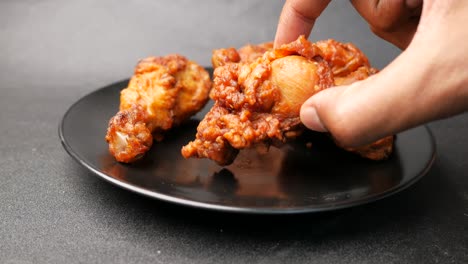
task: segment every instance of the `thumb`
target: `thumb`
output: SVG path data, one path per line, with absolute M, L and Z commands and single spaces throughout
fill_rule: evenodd
M 301 120 L 306 127 L 313 130 L 325 132 L 330 132 L 337 141 L 344 146 L 354 147 L 366 144 L 381 138 L 427 122 L 465 111 L 467 107 L 466 88 L 462 97 L 460 91 L 460 85 L 466 85 L 466 79 L 460 79 L 453 73 L 454 67 L 441 67 L 437 62 L 441 58 L 432 58 L 428 52 L 419 47 L 419 49 L 409 48 L 381 72 L 362 81 L 356 82 L 350 85 L 333 87 L 322 91 L 308 99 L 302 106 L 300 114 Z M 452 70 L 449 79 L 446 69 Z

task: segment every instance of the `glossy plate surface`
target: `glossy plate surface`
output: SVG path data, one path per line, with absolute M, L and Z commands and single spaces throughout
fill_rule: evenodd
M 366 160 L 337 148 L 327 137 L 317 133 L 308 133 L 295 143 L 287 145 L 280 149 L 272 147 L 268 154 L 261 155 L 249 150 L 241 151 L 235 162 L 228 167 L 221 167 L 206 159 L 184 159 L 180 154 L 181 147 L 194 138 L 197 124 L 212 104 L 210 104 L 190 121 L 170 132 L 163 142 L 155 143 L 152 148 L 142 160 L 132 165 L 119 164 L 108 152 L 108 146 L 104 139 L 106 132 L 108 121 L 118 110 L 120 90 L 126 87 L 128 79 L 100 89 L 84 97 L 71 106 L 64 116 L 59 128 L 59 134 L 66 151 L 81 164 L 98 176 L 121 187 L 144 195 L 174 203 L 207 209 L 245 213 L 278 214 L 316 212 L 355 206 L 380 199 L 404 189 L 417 181 L 428 171 L 435 157 L 435 144 L 430 131 L 425 127 L 420 127 L 398 134 L 396 140 L 395 151 L 389 160 L 378 162 Z M 312 148 L 306 148 L 307 142 L 312 142 Z

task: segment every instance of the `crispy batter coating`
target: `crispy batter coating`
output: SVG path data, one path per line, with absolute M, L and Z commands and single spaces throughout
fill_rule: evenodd
M 327 63 L 320 58 L 320 49 L 303 37 L 294 42 L 276 50 L 268 51 L 251 63 L 227 63 L 216 68 L 214 72 L 214 84 L 210 96 L 216 103 L 200 123 L 197 130 L 196 139 L 182 148 L 182 156 L 187 157 L 210 158 L 222 166 L 232 163 L 240 149 L 255 147 L 265 151 L 271 145 L 281 145 L 290 139 L 298 136 L 303 129 L 299 116 L 300 103 L 296 100 L 302 101 L 314 94 L 333 85 L 333 79 L 331 69 Z M 300 72 L 295 75 L 283 75 L 290 68 Z M 307 77 L 307 82 L 297 80 Z
M 334 77 L 343 77 L 348 75 L 352 73 L 361 67 L 370 68 L 370 65 L 366 56 L 357 47 L 350 43 L 341 43 L 332 39 L 328 39 L 330 40 L 326 40 L 315 42 L 322 52 L 321 57 L 327 61 L 332 69 Z
M 228 63 L 250 63 L 254 62 L 258 58 L 262 57 L 265 52 L 273 49 L 273 42 L 268 42 L 257 45 L 248 44 L 244 46 L 237 50 L 232 47 L 213 50 L 212 57 L 212 62 L 213 68 L 218 68 L 216 67 L 222 66 Z
M 273 49 L 273 42 L 265 42 L 267 43 L 263 43 L 256 45 L 248 44 L 242 47 L 238 50 L 239 55 L 241 60 L 239 61 L 246 63 L 250 63 L 261 57 L 262 57 L 265 52 Z
M 181 152 L 184 157 L 209 158 L 221 165 L 228 165 L 232 163 L 241 149 L 254 147 L 262 151 L 267 151 L 270 145 L 278 146 L 298 136 L 305 129 L 299 118 L 300 107 L 305 100 L 316 93 L 335 85 L 348 84 L 358 80 L 362 80 L 378 71 L 370 67 L 368 60 L 364 54 L 352 44 L 345 44 L 330 40 L 311 43 L 302 36 L 295 41 L 284 45 L 277 49 L 272 49 L 272 44 L 268 43 L 257 46 L 248 45 L 238 50 L 233 48 L 214 50 L 212 59 L 214 70 L 214 85 L 210 95 L 215 104 L 198 126 L 196 139 L 182 148 Z M 367 158 L 379 160 L 388 157 L 393 147 L 393 137 L 389 137 L 359 148 L 347 149 Z
M 366 145 L 354 148 L 343 148 L 346 150 L 357 154 L 365 158 L 373 160 L 382 160 L 386 159 L 390 156 L 393 151 L 394 141 L 395 136 L 391 135 L 393 136 L 388 136 Z M 339 142 L 336 142 L 337 145 L 340 146 Z
M 239 54 L 237 50 L 236 49 L 231 47 L 231 48 L 213 50 L 212 55 L 211 61 L 212 61 L 213 68 L 217 68 L 218 67 L 223 66 L 229 63 L 236 63 L 240 62 L 241 59 Z
M 128 163 L 139 159 L 152 146 L 153 136 L 157 141 L 162 140 L 164 132 L 179 124 L 200 110 L 206 104 L 211 86 L 211 82 L 208 72 L 202 67 L 180 55 L 174 54 L 163 57 L 151 57 L 141 60 L 137 65 L 127 88 L 121 91 L 120 102 L 120 111 L 110 119 L 106 140 L 109 144 L 109 151 L 118 161 Z

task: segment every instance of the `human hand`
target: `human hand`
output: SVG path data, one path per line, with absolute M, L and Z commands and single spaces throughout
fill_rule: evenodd
M 368 21 L 370 28 L 376 35 L 392 43 L 402 49 L 406 48 L 410 42 L 416 30 L 422 10 L 422 0 L 351 0 L 352 4 L 362 17 Z M 314 1 L 308 0 L 290 0 L 285 2 L 279 21 L 275 41 L 275 46 L 293 41 L 300 35 L 309 35 L 316 20 L 331 0 L 318 0 Z
M 371 1 L 353 0 L 353 4 L 360 14 L 368 21 L 373 32 L 401 48 L 407 48 L 394 61 L 379 73 L 365 80 L 348 85 L 325 90 L 313 96 L 302 105 L 301 112 L 301 121 L 310 129 L 324 132 L 328 131 L 344 146 L 357 146 L 369 143 L 379 138 L 434 120 L 457 114 L 468 110 L 468 51 L 463 44 L 468 42 L 468 31 L 464 28 L 468 23 L 468 2 L 463 0 L 450 0 L 446 1 L 428 0 L 421 5 L 421 0 L 375 0 Z M 330 1 L 290 0 L 285 3 L 281 16 L 274 45 L 279 45 L 295 39 L 300 34 L 309 34 L 316 19 L 325 8 Z

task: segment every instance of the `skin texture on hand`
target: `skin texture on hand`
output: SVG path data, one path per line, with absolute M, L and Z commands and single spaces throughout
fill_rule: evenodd
M 325 90 L 313 96 L 302 105 L 301 112 L 301 121 L 310 129 L 320 131 L 329 131 L 343 146 L 359 146 L 385 136 L 397 133 L 424 123 L 461 113 L 468 110 L 468 52 L 463 44 L 468 42 L 468 31 L 465 27 L 468 23 L 468 1 L 460 0 L 434 1 L 408 0 L 389 0 L 371 1 L 355 0 L 351 2 L 357 10 L 369 23 L 371 30 L 379 36 L 405 50 L 389 65 L 379 73 L 365 80 L 351 84 Z M 309 34 L 315 20 L 330 1 L 291 0 L 286 2 L 279 23 L 274 45 L 289 41 L 296 34 Z M 290 33 L 284 33 L 289 27 Z
M 303 35 L 308 38 L 316 20 L 327 6 L 331 0 L 318 0 L 314 1 L 304 0 L 287 0 L 281 13 L 274 43 L 274 47 L 276 48 L 282 45 L 296 40 L 298 36 Z

